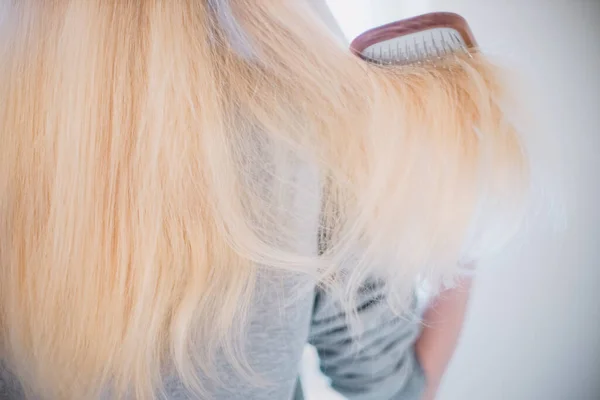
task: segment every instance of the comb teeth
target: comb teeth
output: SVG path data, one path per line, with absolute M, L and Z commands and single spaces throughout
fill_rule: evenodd
M 366 48 L 362 53 L 363 57 L 372 62 L 383 65 L 398 65 L 419 64 L 439 60 L 450 55 L 454 55 L 462 53 L 470 56 L 470 53 L 464 40 L 458 32 L 451 28 L 432 28 L 386 40 L 372 45 Z

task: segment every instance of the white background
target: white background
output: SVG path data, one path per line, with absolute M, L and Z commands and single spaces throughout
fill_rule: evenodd
M 544 173 L 549 213 L 541 213 L 517 244 L 496 259 L 485 262 L 477 281 L 462 338 L 439 395 L 439 400 L 600 400 L 600 210 L 600 116 L 600 0 L 432 0 L 428 1 L 376 0 L 326 0 L 349 40 L 366 29 L 427 11 L 455 11 L 466 18 L 483 50 L 508 62 L 525 76 L 524 95 L 536 126 L 527 132 L 537 170 Z M 305 376 L 309 375 L 308 400 L 326 400 L 337 398 L 324 393 L 311 373 L 313 358 L 308 355 Z

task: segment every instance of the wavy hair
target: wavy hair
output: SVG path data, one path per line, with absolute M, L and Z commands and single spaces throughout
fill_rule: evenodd
M 109 389 L 113 398 L 153 399 L 166 368 L 172 368 L 189 387 L 201 393 L 198 374 L 212 374 L 213 354 L 222 348 L 234 365 L 243 365 L 243 349 L 239 345 L 259 271 L 288 271 L 313 277 L 323 286 L 336 291 L 350 315 L 354 307 L 353 294 L 366 276 L 378 276 L 387 283 L 391 305 L 404 310 L 416 279 L 426 279 L 436 287 L 460 273 L 462 265 L 503 245 L 519 227 L 528 185 L 528 169 L 521 142 L 503 111 L 504 88 L 499 71 L 480 53 L 451 57 L 440 64 L 402 67 L 367 65 L 336 41 L 305 1 L 199 0 L 4 0 L 0 1 L 0 353 L 30 394 L 47 399 L 96 399 Z M 316 168 L 322 209 L 320 233 L 321 252 L 305 252 L 296 247 L 302 216 L 292 208 L 291 193 L 306 190 L 288 175 L 301 164 Z M 352 270 L 340 270 L 343 259 L 357 257 Z

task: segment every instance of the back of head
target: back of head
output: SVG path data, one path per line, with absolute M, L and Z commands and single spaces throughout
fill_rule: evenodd
M 366 275 L 378 275 L 388 283 L 392 301 L 401 311 L 416 278 L 423 276 L 436 284 L 459 273 L 459 263 L 501 245 L 519 223 L 527 170 L 517 135 L 505 120 L 500 105 L 501 87 L 492 66 L 479 54 L 450 61 L 446 68 L 369 66 L 338 45 L 303 1 L 200 0 L 138 1 L 104 0 L 2 1 L 0 8 L 0 347 L 0 354 L 31 393 L 49 399 L 94 399 L 107 389 L 116 397 L 154 398 L 165 368 L 173 368 L 187 384 L 198 390 L 197 374 L 211 375 L 211 358 L 216 349 L 224 349 L 235 366 L 243 362 L 240 340 L 259 269 L 285 270 L 314 276 L 323 284 L 350 294 Z M 315 165 L 319 170 L 324 250 L 318 255 L 296 249 L 298 219 L 285 193 L 303 189 L 284 177 L 290 166 L 297 162 Z M 353 271 L 339 271 L 337 266 L 358 247 L 364 250 Z M 341 300 L 352 311 L 351 295 Z

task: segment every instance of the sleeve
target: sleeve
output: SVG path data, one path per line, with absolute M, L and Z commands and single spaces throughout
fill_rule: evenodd
M 309 341 L 316 349 L 320 359 L 321 370 L 331 381 L 331 387 L 350 400 L 419 400 L 424 392 L 426 378 L 414 352 L 414 344 L 421 331 L 421 324 L 415 316 L 397 316 L 391 311 L 386 302 L 383 285 L 376 282 L 367 282 L 359 292 L 358 301 L 358 315 L 362 328 L 360 337 L 355 337 L 347 324 L 347 319 L 338 302 L 322 290 L 317 290 Z M 416 296 L 413 302 L 413 312 L 417 312 L 417 301 Z

